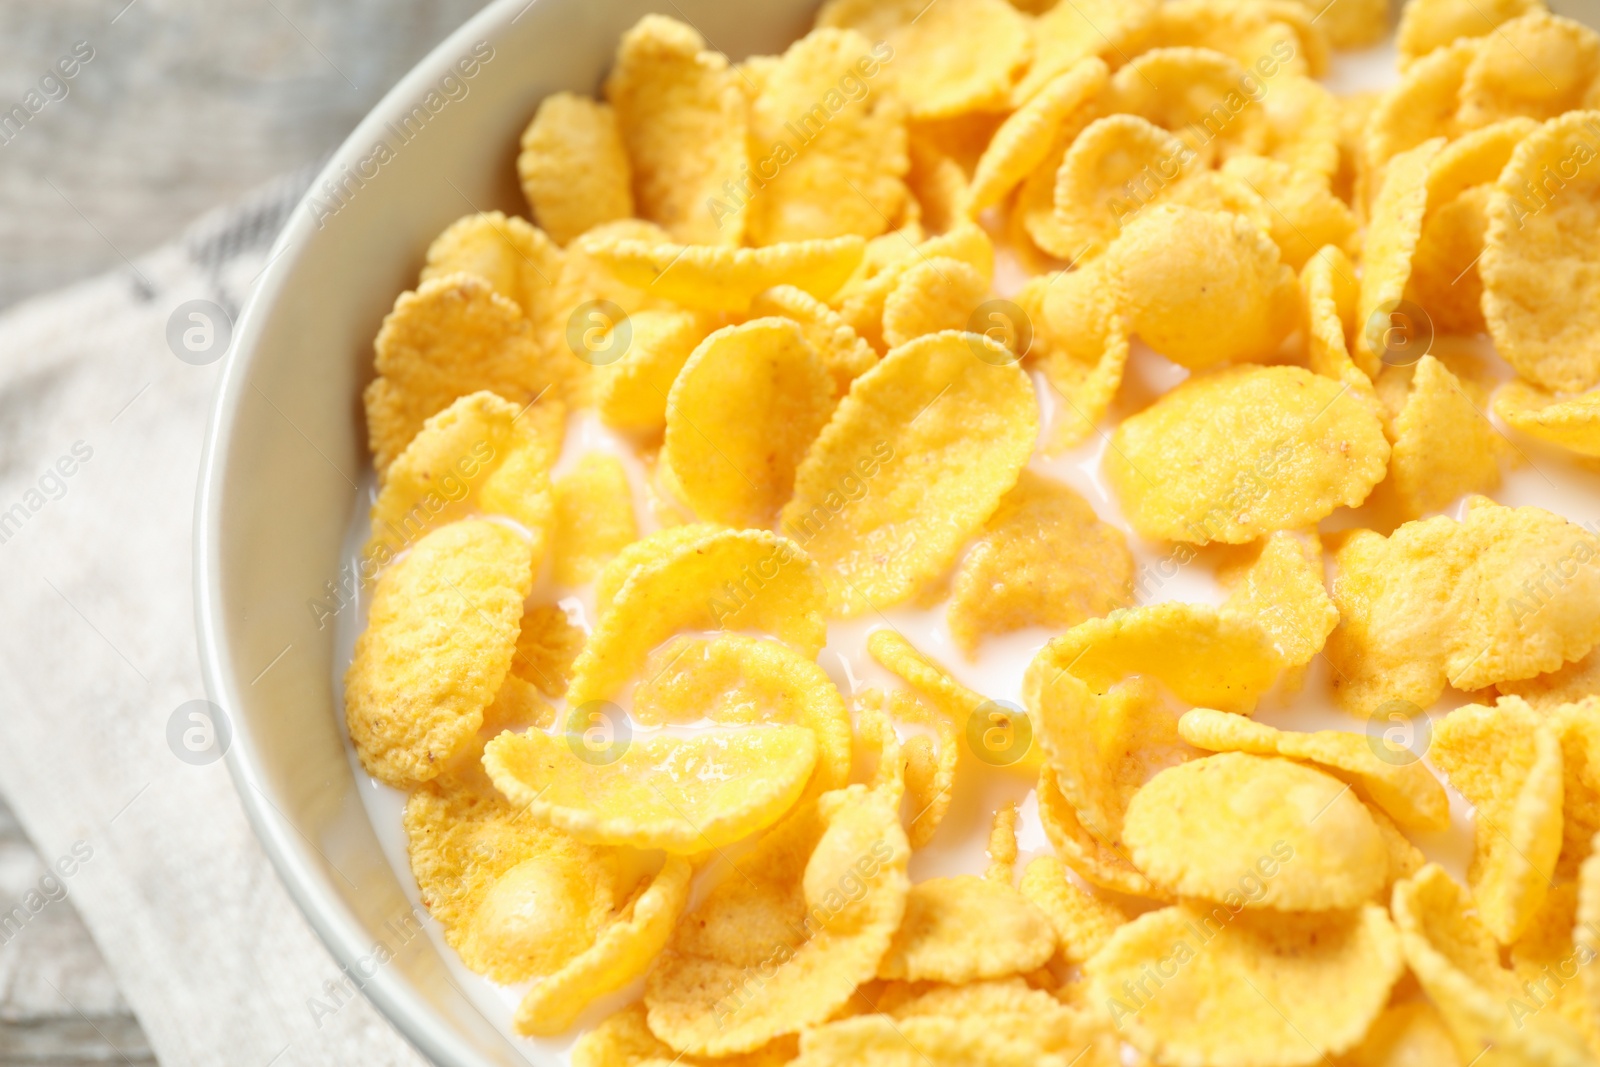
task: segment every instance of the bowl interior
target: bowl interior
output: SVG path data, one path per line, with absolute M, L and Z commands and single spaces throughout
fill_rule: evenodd
M 343 540 L 356 508 L 367 506 L 357 487 L 369 463 L 360 392 L 372 375 L 372 340 L 397 294 L 415 285 L 427 243 L 453 220 L 480 209 L 527 214 L 513 169 L 518 137 L 542 97 L 558 89 L 597 93 L 621 32 L 652 9 L 688 22 L 731 58 L 781 50 L 808 27 L 814 0 L 765 0 L 760 6 L 712 0 L 668 0 L 660 10 L 646 0 L 497 0 L 429 55 L 379 105 L 334 156 L 290 221 L 240 322 L 210 427 L 197 511 L 196 572 L 199 635 L 208 689 L 231 720 L 235 734 L 228 756 L 248 814 L 293 896 L 339 961 L 403 1033 L 435 1062 L 456 1067 L 539 1062 L 534 1054 L 502 1036 L 454 986 L 429 938 L 397 939 L 392 930 L 413 911 L 370 826 L 341 740 L 340 715 L 333 699 L 335 613 L 348 608 L 351 574 L 341 571 Z M 396 957 L 379 967 L 372 962 L 380 947 Z

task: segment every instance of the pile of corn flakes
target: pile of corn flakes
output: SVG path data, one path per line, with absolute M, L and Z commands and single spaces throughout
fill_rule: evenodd
M 466 967 L 524 994 L 514 1024 L 525 1035 L 573 1034 L 577 1067 L 709 1064 L 1245 1067 L 1596 1064 L 1600 1042 L 1600 538 L 1556 513 L 1492 499 L 1523 445 L 1600 457 L 1600 36 L 1530 0 L 1409 0 L 1398 22 L 1399 83 L 1386 93 L 1339 97 L 1321 84 L 1338 49 L 1370 46 L 1390 32 L 1382 0 L 831 0 L 785 53 L 732 62 L 681 21 L 652 14 L 624 34 L 599 97 L 550 95 L 523 133 L 517 167 L 532 219 L 476 213 L 447 228 L 382 326 L 365 407 L 378 484 L 362 571 L 376 578 L 345 686 L 347 729 L 367 772 L 409 795 L 403 820 L 419 894 Z M 1158 602 L 1137 584 L 1130 540 L 1046 462 L 1080 446 L 1100 449 L 1099 477 L 1135 540 L 1216 575 L 1219 603 Z M 1018 683 L 1025 708 L 990 701 L 898 631 L 885 611 L 939 611 L 952 648 L 975 664 L 1004 635 L 1049 634 Z M 986 869 L 912 881 L 910 860 L 977 801 L 974 760 L 1028 783 L 1027 801 L 976 812 L 988 835 Z M 1348 713 L 1344 729 L 1293 730 L 1251 718 L 1264 698 L 1326 688 Z M 853 619 L 889 686 L 830 676 L 818 654 Z M 1423 855 L 1450 825 L 1452 791 L 1475 836 L 1464 885 Z M 1433 340 L 1486 332 L 1506 372 Z M 1134 341 L 1176 368 L 1161 388 L 1132 375 Z M 568 432 L 583 418 L 604 426 L 625 455 Z M 1394 723 L 1429 735 L 1425 754 L 1390 738 Z M 1050 849 L 1018 848 L 1024 820 L 1041 825 Z

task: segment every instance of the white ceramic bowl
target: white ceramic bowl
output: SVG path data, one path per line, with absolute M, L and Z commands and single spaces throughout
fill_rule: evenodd
M 555 90 L 597 92 L 621 33 L 651 9 L 685 20 L 732 58 L 780 50 L 808 27 L 815 0 L 663 0 L 497 0 L 433 51 L 390 92 L 335 154 L 280 236 L 263 278 L 242 314 L 211 421 L 200 477 L 195 536 L 198 633 L 207 688 L 234 726 L 227 758 L 253 826 L 293 897 L 341 965 L 363 975 L 375 944 L 393 942 L 383 927 L 412 909 L 370 826 L 341 740 L 340 715 L 333 698 L 335 624 L 319 621 L 309 604 L 339 582 L 343 539 L 360 500 L 356 484 L 369 462 L 360 393 L 372 373 L 372 339 L 398 293 L 414 286 L 428 242 L 454 219 L 479 209 L 528 213 L 514 176 L 518 136 L 542 97 Z M 459 992 L 429 938 L 411 938 L 396 958 L 365 980 L 365 993 L 424 1054 L 445 1067 L 542 1062 L 537 1055 L 507 1039 Z

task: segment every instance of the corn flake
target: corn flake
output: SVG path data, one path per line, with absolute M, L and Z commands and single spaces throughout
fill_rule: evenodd
M 1456 789 L 1474 805 L 1476 850 L 1468 873 L 1478 917 L 1502 944 L 1515 941 L 1527 928 L 1545 898 L 1562 844 L 1562 749 L 1559 731 L 1517 698 L 1502 698 L 1494 707 L 1474 705 L 1452 711 L 1434 727 L 1430 755 Z
M 638 539 L 638 531 L 633 509 L 631 488 L 623 465 L 615 455 L 588 452 L 571 470 L 554 481 L 555 522 L 552 541 L 553 573 L 556 582 L 570 586 L 587 584 L 626 546 Z
M 1449 684 L 1467 692 L 1552 671 L 1585 655 L 1600 638 L 1600 565 L 1595 538 L 1579 527 L 1538 508 L 1510 508 L 1483 502 L 1472 505 L 1461 523 L 1443 516 L 1406 523 L 1388 538 L 1363 530 L 1349 536 L 1337 551 L 1332 597 L 1342 617 L 1324 650 L 1335 670 L 1334 686 L 1341 703 L 1357 713 L 1372 714 L 1387 701 L 1403 701 L 1420 709 L 1430 706 Z M 1560 584 L 1534 584 L 1551 570 L 1572 576 Z
M 513 1021 L 520 1034 L 545 1036 L 559 1034 L 571 1026 L 583 1009 L 600 997 L 643 975 L 668 939 L 688 899 L 692 867 L 683 857 L 668 856 L 659 872 L 623 903 L 612 920 L 600 931 L 593 945 L 567 962 L 562 968 L 539 979 L 520 1001 Z
M 796 472 L 794 497 L 780 513 L 780 527 L 820 564 L 833 611 L 848 617 L 903 601 L 951 566 L 962 544 L 983 526 L 1027 460 L 1037 435 L 1037 409 L 1030 381 L 1016 364 L 991 364 L 978 356 L 989 350 L 980 336 L 949 331 L 921 337 L 896 349 L 854 383 Z
M 1575 1067 L 1593 1062 L 1579 1035 L 1553 1012 L 1518 1013 L 1517 1006 L 1527 994 L 1513 972 L 1500 965 L 1498 946 L 1472 911 L 1464 891 L 1435 863 L 1395 888 L 1392 908 L 1405 960 L 1455 1036 L 1463 1061 L 1488 1058 L 1490 1062 Z
M 522 189 L 541 228 L 562 246 L 597 225 L 634 216 L 630 166 L 613 108 L 572 92 L 557 92 L 545 98 L 521 138 L 517 169 Z
M 678 492 L 700 520 L 740 527 L 767 527 L 795 488 L 795 470 L 833 411 L 833 385 L 820 357 L 797 324 L 782 318 L 764 318 L 719 330 L 700 344 L 678 375 L 668 399 L 661 463 L 671 469 Z
M 968 328 L 978 307 L 987 297 L 990 280 L 972 266 L 960 260 L 949 257 L 934 257 L 908 267 L 886 299 L 883 312 L 883 340 L 891 350 L 921 336 L 947 330 L 963 330 Z
M 603 422 L 618 429 L 646 432 L 661 431 L 666 425 L 667 397 L 680 371 L 699 344 L 721 324 L 715 315 L 678 309 L 640 309 L 627 317 L 627 348 L 616 362 L 597 369 L 596 405 Z M 603 347 L 622 343 L 614 331 L 624 328 L 615 323 L 598 343 Z
M 1545 121 L 1589 105 L 1600 68 L 1600 35 L 1578 22 L 1539 11 L 1505 22 L 1483 37 L 1484 43 L 1464 74 L 1457 120 L 1461 129 L 1471 130 L 1520 115 Z
M 1332 1061 L 1339 1067 L 1420 1067 L 1425 1064 L 1434 1067 L 1465 1067 L 1450 1032 L 1437 1008 L 1426 1000 L 1415 1000 L 1391 1005 L 1377 1019 L 1359 1046 Z
M 1099 520 L 1090 504 L 1066 485 L 1024 469 L 1012 490 L 1008 492 L 957 570 L 947 615 L 952 636 L 970 658 L 982 638 L 1032 626 L 1065 629 L 1128 604 L 1132 591 L 1133 562 L 1123 533 Z
M 1600 394 L 1586 394 L 1560 401 L 1523 381 L 1512 381 L 1495 394 L 1495 412 L 1510 425 L 1523 433 L 1581 456 L 1600 457 Z
M 1070 143 L 1056 172 L 1053 196 L 1054 212 L 1052 232 L 1041 248 L 1074 262 L 1097 256 L 1112 244 L 1126 221 L 1135 216 L 1148 200 L 1160 199 L 1161 193 L 1193 167 L 1196 153 L 1179 138 L 1138 114 L 1113 114 L 1094 120 Z
M 1206 543 L 1244 543 L 1277 530 L 1302 528 L 1328 516 L 1339 506 L 1359 506 L 1384 475 L 1389 448 L 1374 408 L 1346 385 L 1293 366 L 1256 367 L 1243 366 L 1192 378 L 1118 426 L 1102 464 L 1133 528 L 1146 538 Z
M 662 532 L 623 551 L 596 583 L 609 588 L 622 575 L 627 575 L 599 611 L 598 622 L 576 664 L 568 702 L 573 706 L 616 695 L 634 676 L 652 650 L 679 631 L 735 630 L 768 632 L 811 659 L 826 642 L 825 591 L 815 564 L 790 541 L 759 530 L 736 531 L 694 526 L 689 533 Z
M 1005 0 L 945 0 L 931 7 L 918 0 L 829 0 L 817 15 L 817 26 L 851 28 L 880 43 L 877 52 L 897 96 L 906 102 L 914 120 L 943 118 L 1001 108 L 1009 101 L 1014 80 L 1031 54 L 1027 20 Z
M 815 297 L 793 286 L 780 285 L 761 294 L 752 302 L 751 313 L 755 317 L 774 316 L 786 317 L 797 323 L 806 339 L 820 356 L 833 381 L 835 395 L 843 397 L 855 379 L 868 370 L 878 361 L 879 355 L 850 325 L 840 314 Z
M 1351 358 L 1351 342 L 1354 338 L 1359 290 L 1355 269 L 1348 256 L 1340 248 L 1329 246 L 1318 251 L 1301 271 L 1301 283 L 1306 299 L 1309 367 L 1314 373 L 1346 383 L 1359 394 L 1371 392 L 1372 382 Z
M 1366 734 L 1326 730 L 1305 733 L 1279 730 L 1240 716 L 1197 707 L 1180 718 L 1177 728 L 1185 740 L 1197 747 L 1217 752 L 1244 752 L 1264 756 L 1277 756 L 1313 763 L 1330 774 L 1358 787 L 1364 796 L 1405 827 L 1418 831 L 1441 831 L 1449 824 L 1448 798 L 1443 788 L 1420 761 L 1393 762 L 1380 757 Z
M 552 495 L 547 470 L 553 458 L 552 442 L 543 439 L 536 417 L 526 417 L 515 405 L 487 390 L 459 398 L 429 419 L 391 466 L 370 513 L 370 535 L 361 555 L 375 568 L 382 568 L 427 533 L 471 514 L 500 513 L 520 524 L 533 538 L 531 555 L 536 567 L 542 560 L 552 517 Z
M 1301 764 L 1237 751 L 1191 761 L 1158 773 L 1129 801 L 1122 834 L 1134 864 L 1153 881 L 1178 896 L 1223 903 L 1232 908 L 1257 908 L 1305 912 L 1352 908 L 1371 898 L 1384 884 L 1389 865 L 1385 844 L 1369 812 L 1337 778 Z
M 367 628 L 359 635 L 346 679 L 346 716 L 351 738 L 367 772 L 396 787 L 415 785 L 439 775 L 445 762 L 476 733 L 511 664 L 523 602 L 532 587 L 532 561 L 527 540 L 505 527 L 486 521 L 469 519 L 441 527 L 419 539 L 404 559 L 381 574 L 371 603 Z
M 640 240 L 584 237 L 576 243 L 580 250 L 594 257 L 626 285 L 692 309 L 715 311 L 745 311 L 758 294 L 777 285 L 790 284 L 822 299 L 831 295 L 848 280 L 863 256 L 864 242 L 859 236 L 850 236 L 776 244 L 758 248 L 738 248 L 714 245 L 659 244 Z
M 795 804 L 815 765 L 818 745 L 810 729 L 776 725 L 686 737 L 658 736 L 630 742 L 614 738 L 600 749 L 592 748 L 588 739 L 573 733 L 557 736 L 535 731 L 524 734 L 508 732 L 488 743 L 483 764 L 497 788 L 536 824 L 557 827 L 584 841 L 688 854 L 721 848 L 772 824 Z
M 542 352 L 530 324 L 517 305 L 493 291 L 489 283 L 474 275 L 456 274 L 430 280 L 399 297 L 375 340 L 377 377 L 364 392 L 370 445 L 380 477 L 422 428 L 426 420 L 462 396 L 486 390 L 497 394 L 521 410 L 557 384 L 558 376 Z
M 1397 46 L 1402 70 L 1418 59 L 1462 39 L 1488 36 L 1500 25 L 1526 14 L 1545 10 L 1544 0 L 1409 0 L 1402 9 L 1397 36 Z
M 1042 768 L 1037 794 L 1041 824 L 1060 859 L 1077 874 L 1092 885 L 1133 896 L 1166 899 L 1165 892 L 1157 888 L 1131 863 L 1124 848 L 1107 844 L 1084 828 L 1071 804 L 1061 791 L 1054 772 L 1048 763 Z
M 1355 355 L 1359 366 L 1370 375 L 1376 375 L 1380 361 L 1390 358 L 1393 314 L 1399 310 L 1411 273 L 1413 260 L 1422 232 L 1427 203 L 1429 170 L 1445 143 L 1439 138 L 1399 153 L 1388 161 L 1383 180 L 1373 202 L 1363 249 L 1363 271 L 1360 282 L 1359 325 Z
M 750 244 L 762 245 L 854 234 L 870 238 L 883 233 L 901 210 L 907 193 L 903 179 L 908 169 L 904 106 L 892 95 L 874 91 L 862 75 L 880 66 L 870 41 L 855 31 L 823 28 L 794 43 L 781 58 L 752 66 L 757 87 L 750 106 L 750 139 L 768 156 L 756 159 L 756 188 L 751 194 L 747 227 Z M 899 63 L 893 62 L 880 69 L 891 74 Z M 766 167 L 776 171 L 769 180 Z
M 1300 296 L 1295 273 L 1282 261 L 1277 247 L 1268 235 L 1240 216 L 1173 205 L 1160 205 L 1131 221 L 1108 251 L 1132 331 L 1162 355 L 1192 370 L 1227 361 L 1260 360 L 1272 355 L 1300 322 Z
M 806 795 L 843 787 L 851 765 L 851 722 L 840 694 L 822 667 L 780 643 L 729 633 L 709 639 L 679 636 L 652 654 L 633 696 L 633 720 L 647 728 L 668 724 L 693 724 L 702 720 L 729 727 L 779 722 L 805 727 L 814 733 L 818 746 L 816 769 Z
M 1018 297 L 1019 305 L 1034 325 L 1036 362 L 1057 403 L 1046 445 L 1048 452 L 1059 452 L 1083 443 L 1108 411 L 1121 384 L 1130 352 L 1131 329 L 1121 307 L 1121 298 L 1104 260 L 1093 260 L 1076 270 L 1031 280 Z
M 1282 161 L 1251 155 L 1240 155 L 1225 161 L 1220 173 L 1240 179 L 1270 206 L 1269 232 L 1280 250 L 1282 260 L 1298 272 L 1321 247 L 1333 245 L 1347 252 L 1352 250 L 1356 233 L 1356 220 L 1350 209 L 1329 190 L 1325 174 L 1299 169 Z
M 1067 876 L 1067 865 L 1055 856 L 1039 856 L 1029 863 L 1023 874 L 1019 888 L 1023 895 L 1048 916 L 1056 932 L 1059 958 L 1069 964 L 1083 964 L 1104 946 L 1116 929 L 1128 921 L 1128 917 L 1116 904 L 1092 895 Z
M 847 1003 L 858 986 L 872 979 L 903 917 L 909 885 L 906 872 L 910 851 L 896 814 L 897 796 L 858 785 L 821 796 L 813 814 L 802 809 L 738 860 L 738 869 L 715 885 L 687 922 L 680 923 L 647 981 L 645 996 L 652 1033 L 682 1053 L 720 1056 L 753 1050 L 776 1038 L 822 1024 Z
M 1000 202 L 1047 158 L 1057 133 L 1072 114 L 1093 100 L 1106 85 L 1109 75 L 1107 64 L 1097 57 L 1088 56 L 1067 68 L 1046 83 L 1020 107 L 1009 116 L 996 132 L 978 162 L 972 178 L 966 208 L 969 214 L 974 215 Z
M 913 885 L 907 897 L 905 916 L 877 973 L 880 978 L 913 981 L 938 981 L 956 984 L 1029 972 L 1045 964 L 1056 950 L 1055 932 L 1047 916 L 1010 885 L 971 875 L 932 879 Z
M 605 89 L 631 163 L 634 201 L 641 216 L 666 228 L 673 240 L 685 244 L 736 246 L 743 236 L 747 215 L 738 205 L 725 202 L 724 184 L 742 177 L 749 167 L 747 103 L 742 83 L 723 55 L 707 50 L 703 38 L 689 26 L 665 16 L 647 15 L 623 35 Z
M 1405 968 L 1395 928 L 1381 907 L 1367 903 L 1354 910 L 1308 915 L 1263 912 L 1234 914 L 1227 908 L 1187 904 L 1146 914 L 1123 926 L 1086 966 L 1097 999 L 1106 1004 L 1123 1037 L 1159 1063 L 1228 1064 L 1234 1067 L 1308 1067 L 1357 1044 L 1386 1004 L 1390 989 Z M 1163 984 L 1157 988 L 1149 976 L 1159 966 Z
M 1527 380 L 1549 389 L 1580 392 L 1600 383 L 1600 325 L 1594 310 L 1600 303 L 1595 287 L 1597 247 L 1584 237 L 1600 207 L 1600 163 L 1596 163 L 1596 131 L 1600 129 L 1600 111 L 1576 111 L 1550 121 L 1520 142 L 1502 173 L 1488 204 L 1489 228 L 1478 269 L 1483 283 L 1482 309 L 1497 351 Z M 1550 192 L 1542 184 L 1553 169 L 1562 185 Z

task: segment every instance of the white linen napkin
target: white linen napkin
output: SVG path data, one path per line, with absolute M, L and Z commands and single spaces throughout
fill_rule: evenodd
M 292 903 L 248 827 L 224 763 L 188 764 L 169 746 L 169 721 L 184 702 L 204 697 L 194 635 L 191 559 L 194 496 L 205 422 L 221 362 L 195 365 L 180 336 L 195 321 L 179 317 L 180 360 L 168 342 L 169 318 L 188 300 L 211 300 L 233 318 L 264 265 L 273 238 L 311 176 L 282 179 L 239 204 L 207 216 L 170 244 L 108 275 L 20 305 L 0 320 L 0 789 L 86 923 L 162 1064 L 244 1067 L 303 1065 L 421 1065 L 424 1061 L 352 987 Z M 0 923 L 25 924 L 62 895 L 54 890 L 0 902 Z M 189 342 L 204 348 L 203 327 Z

